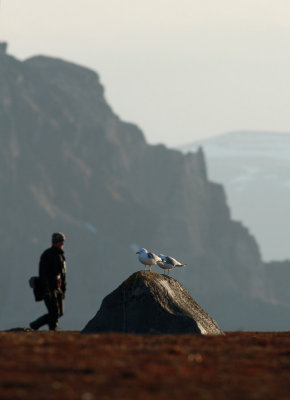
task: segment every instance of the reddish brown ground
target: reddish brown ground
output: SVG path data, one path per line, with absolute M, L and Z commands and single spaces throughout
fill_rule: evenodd
M 251 399 L 277 399 L 281 400 L 290 399 L 290 333 L 229 333 L 223 337 L 206 337 L 190 335 L 144 335 L 115 334 L 85 335 L 75 332 L 0 332 L 0 400 L 15 400 L 70 399 L 91 400 L 116 399 L 120 400 L 167 399 L 215 399 L 240 400 Z

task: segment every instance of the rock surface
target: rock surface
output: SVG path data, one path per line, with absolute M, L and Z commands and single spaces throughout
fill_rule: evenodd
M 176 334 L 187 333 L 192 333 L 206 335 L 212 335 L 223 334 L 215 321 L 201 308 L 180 283 L 171 277 L 147 271 L 141 271 L 133 274 L 115 290 L 104 298 L 100 309 L 92 320 L 90 320 L 83 330 L 83 333 L 90 333 L 111 331 L 112 332 L 151 333 Z

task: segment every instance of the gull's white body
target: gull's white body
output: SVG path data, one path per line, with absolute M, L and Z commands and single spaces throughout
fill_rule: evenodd
M 160 257 L 144 248 L 141 248 L 135 253 L 138 254 L 138 260 L 145 266 L 145 270 L 146 270 L 147 264 L 150 268 L 150 272 L 151 270 L 152 265 L 156 265 L 157 263 L 162 261 Z
M 168 276 L 170 270 L 176 267 L 182 267 L 187 265 L 185 264 L 183 264 L 178 261 L 172 257 L 166 256 L 162 254 L 158 254 L 162 261 L 157 262 L 158 266 L 163 269 L 168 271 Z

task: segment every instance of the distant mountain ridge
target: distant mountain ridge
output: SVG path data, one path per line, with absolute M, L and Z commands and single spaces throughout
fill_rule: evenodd
M 184 155 L 180 151 L 167 149 L 164 145 L 152 146 L 147 144 L 142 132 L 136 125 L 123 122 L 112 110 L 105 100 L 103 87 L 96 73 L 88 69 L 62 60 L 39 56 L 22 62 L 4 53 L 0 53 L 0 183 L 1 187 L 0 246 L 2 256 L 0 290 L 0 329 L 23 325 L 40 314 L 41 305 L 33 303 L 32 294 L 27 282 L 28 278 L 36 273 L 40 254 L 49 244 L 51 232 L 61 230 L 67 235 L 66 251 L 68 266 L 68 289 L 65 314 L 61 325 L 67 329 L 80 329 L 95 311 L 101 299 L 125 277 L 140 267 L 133 249 L 144 246 L 153 251 L 159 251 L 183 260 L 189 265 L 175 276 L 219 324 L 222 329 L 287 329 L 286 315 L 289 310 L 271 291 L 271 300 L 268 295 L 270 289 L 265 278 L 265 268 L 255 239 L 241 223 L 232 220 L 222 185 L 208 181 L 204 155 L 201 149 L 193 154 Z
M 201 146 L 206 154 L 208 169 L 210 179 L 224 185 L 234 219 L 240 220 L 248 226 L 258 240 L 263 257 L 267 260 L 277 259 L 282 260 L 290 258 L 289 233 L 287 218 L 290 213 L 290 179 L 289 175 L 290 161 L 290 133 L 256 132 L 233 132 L 179 147 L 183 152 L 194 151 Z
M 281 133 L 257 131 L 236 131 L 198 141 L 192 143 L 179 146 L 183 151 L 191 151 L 195 152 L 197 148 L 201 146 L 210 149 L 212 155 L 216 157 L 232 157 L 234 154 L 239 155 L 255 157 L 260 156 L 287 160 L 289 159 L 290 137 L 290 133 Z

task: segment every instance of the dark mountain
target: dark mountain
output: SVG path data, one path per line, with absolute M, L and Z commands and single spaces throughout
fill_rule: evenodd
M 4 53 L 0 52 L 0 175 L 1 194 L 0 199 L 1 277 L 0 300 L 1 330 L 27 323 L 42 312 L 43 305 L 33 303 L 33 296 L 26 280 L 37 272 L 39 256 L 44 249 L 50 245 L 50 236 L 53 231 L 63 231 L 67 237 L 66 250 L 68 270 L 68 290 L 65 315 L 62 322 L 62 328 L 81 329 L 98 307 L 102 298 L 130 274 L 140 268 L 134 249 L 141 247 L 173 256 L 189 265 L 185 269 L 172 272 L 185 286 L 202 307 L 206 303 L 206 309 L 223 328 L 249 328 L 249 321 L 255 321 L 257 330 L 261 325 L 267 329 L 280 328 L 286 324 L 279 304 L 270 307 L 265 289 L 264 268 L 256 241 L 242 224 L 232 220 L 222 185 L 211 183 L 207 178 L 205 160 L 202 150 L 186 155 L 161 145 L 155 146 L 148 145 L 141 130 L 135 125 L 121 121 L 108 105 L 98 75 L 91 70 L 57 59 L 40 56 L 22 62 Z M 231 304 L 236 301 L 240 308 L 234 310 L 238 325 L 232 326 Z M 282 316 L 275 326 L 271 321 L 268 311 Z M 257 300 L 262 307 L 253 307 Z

